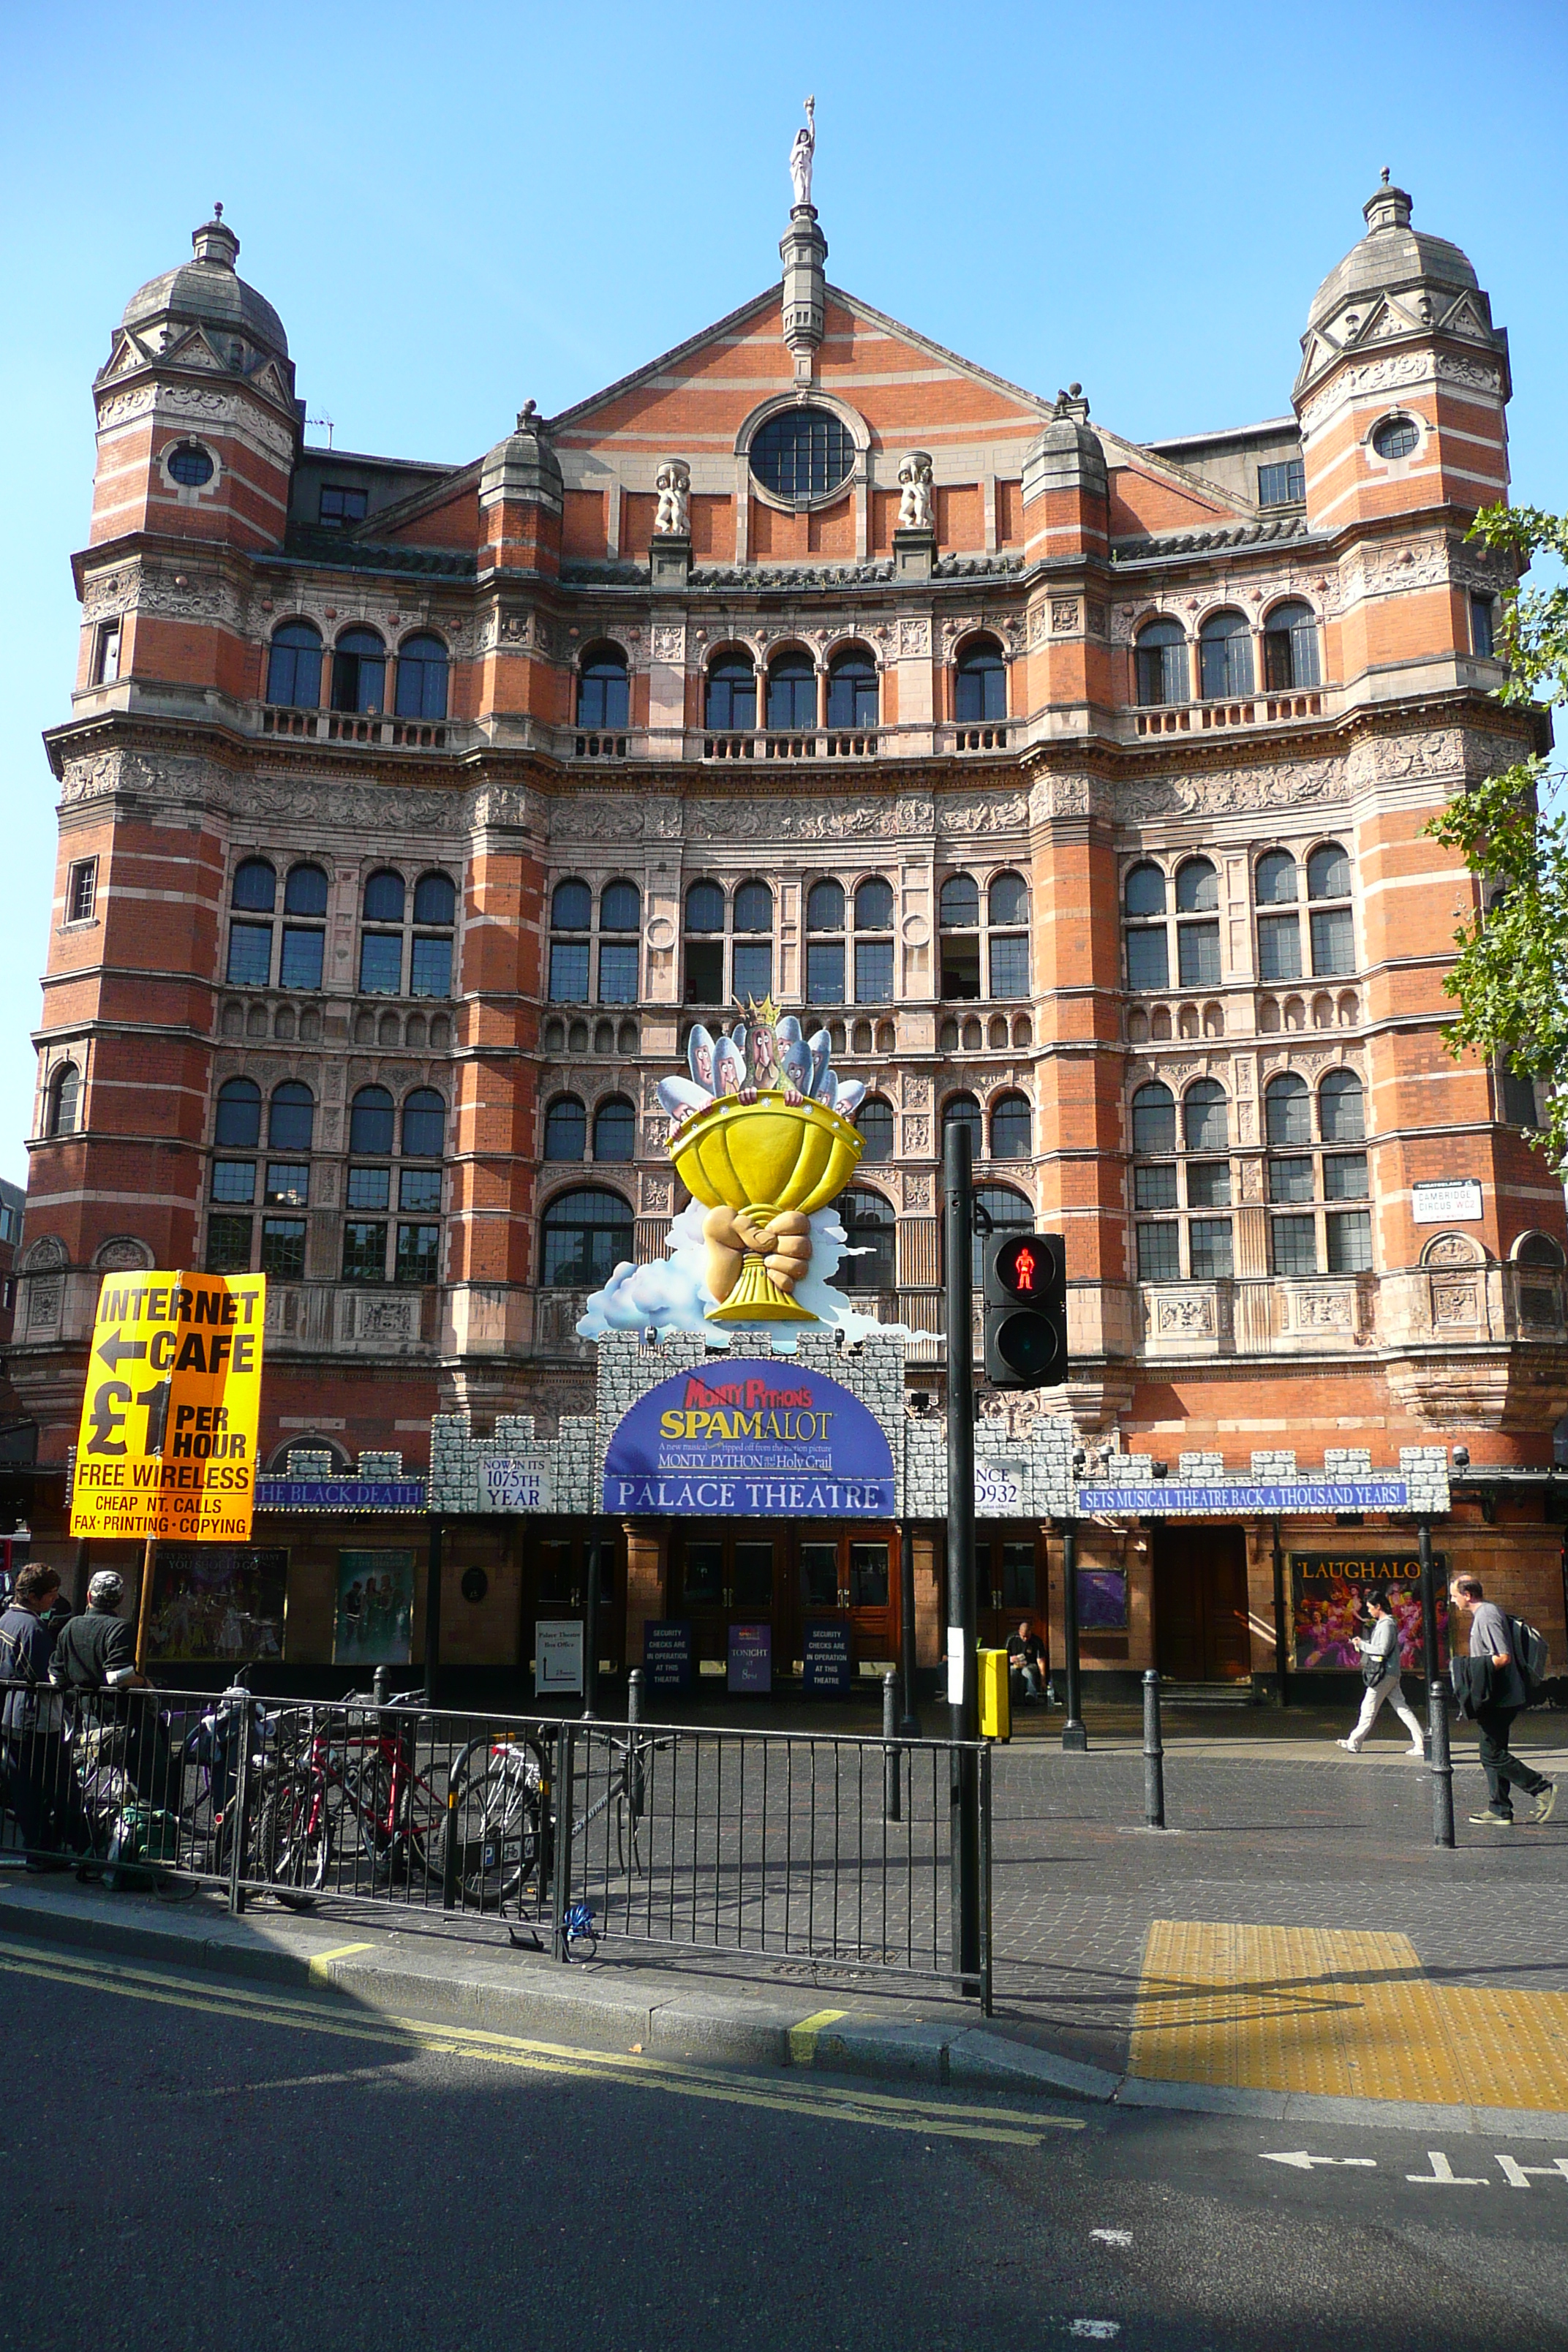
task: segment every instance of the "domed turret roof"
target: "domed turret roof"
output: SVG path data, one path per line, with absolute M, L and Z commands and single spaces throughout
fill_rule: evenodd
M 269 353 L 287 360 L 287 335 L 276 311 L 257 290 L 238 277 L 235 266 L 240 241 L 223 220 L 219 205 L 212 219 L 193 232 L 194 259 L 146 281 L 127 303 L 121 323 L 128 330 L 142 331 L 160 318 L 188 321 L 245 337 Z
M 1387 176 L 1363 207 L 1368 232 L 1321 283 L 1310 308 L 1309 331 L 1334 317 L 1348 300 L 1386 291 L 1398 291 L 1421 283 L 1455 292 L 1479 288 L 1475 270 L 1463 251 L 1450 241 L 1411 229 L 1412 200 L 1407 193 L 1388 184 Z

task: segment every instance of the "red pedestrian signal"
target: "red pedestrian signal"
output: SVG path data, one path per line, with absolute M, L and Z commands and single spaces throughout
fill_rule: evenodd
M 1068 1368 L 1065 1252 L 1061 1235 L 1014 1234 L 994 1238 L 987 1246 L 984 1289 L 984 1360 L 986 1376 L 997 1388 L 1030 1388 L 1064 1381 Z

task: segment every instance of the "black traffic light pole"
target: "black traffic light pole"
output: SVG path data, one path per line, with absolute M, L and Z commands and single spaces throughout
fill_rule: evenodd
M 972 1142 L 968 1124 L 953 1119 L 946 1128 L 943 1145 L 944 1181 L 948 1512 L 947 1524 L 947 1667 L 951 1738 L 973 1744 L 979 1732 L 976 1682 L 972 1266 L 973 1234 Z M 980 1966 L 979 1759 L 972 1744 L 952 1752 L 951 1841 L 953 1962 L 960 1978 L 977 1980 Z

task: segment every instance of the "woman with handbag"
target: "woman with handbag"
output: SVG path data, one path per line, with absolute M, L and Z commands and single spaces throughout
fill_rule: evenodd
M 1359 1717 L 1351 1735 L 1335 1743 L 1351 1754 L 1359 1753 L 1384 1701 L 1390 1701 L 1409 1733 L 1412 1744 L 1406 1751 L 1407 1758 L 1425 1760 L 1421 1725 L 1404 1697 L 1401 1675 L 1401 1633 L 1387 1590 L 1380 1588 L 1367 1593 L 1366 1603 L 1372 1628 L 1367 1637 L 1354 1636 L 1355 1646 L 1361 1653 L 1364 1694 Z

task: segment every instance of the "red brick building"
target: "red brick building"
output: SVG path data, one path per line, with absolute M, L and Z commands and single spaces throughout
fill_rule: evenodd
M 1536 738 L 1531 719 L 1495 701 L 1498 562 L 1464 541 L 1475 507 L 1507 494 L 1508 343 L 1459 248 L 1411 228 L 1409 198 L 1386 184 L 1366 205 L 1367 232 L 1311 298 L 1289 415 L 1198 438 L 1137 446 L 1091 415 L 1078 387 L 1046 399 L 1005 382 L 828 283 L 816 212 L 793 211 L 778 282 L 625 380 L 548 421 L 529 404 L 489 454 L 448 467 L 308 447 L 283 323 L 237 272 L 237 239 L 220 218 L 131 299 L 93 389 L 100 427 L 77 692 L 47 741 L 61 826 L 11 1378 L 39 1433 L 36 1528 L 57 1532 L 98 1278 L 107 1265 L 262 1266 L 270 1276 L 267 1451 L 424 1453 L 434 1411 L 581 1412 L 592 1398 L 592 1352 L 574 1336 L 584 1297 L 622 1256 L 658 1256 L 677 1201 L 656 1094 L 695 1019 L 751 992 L 818 1012 L 869 1093 L 852 1214 L 859 1285 L 919 1332 L 910 1385 L 939 1387 L 938 1163 L 943 1121 L 967 1118 L 993 1217 L 1066 1230 L 1077 1365 L 1069 1399 L 1086 1444 L 1247 1464 L 1253 1452 L 1458 1444 L 1470 1455 L 1446 1547 L 1481 1561 L 1563 1642 L 1560 1530 L 1548 1519 L 1553 1431 L 1568 1405 L 1563 1192 L 1531 1143 L 1530 1089 L 1444 1046 L 1444 972 L 1472 882 L 1426 831 L 1444 799 Z M 1256 1606 L 1268 1541 L 1264 1527 L 1206 1541 L 1104 1533 L 1129 1574 L 1128 1622 L 1090 1641 L 1091 1663 L 1210 1677 L 1272 1664 Z M 505 1525 L 454 1535 L 447 1574 L 489 1562 L 485 1605 L 446 1615 L 459 1656 L 524 1656 L 544 1545 Z M 1011 1609 L 1057 1559 L 1045 1531 L 1020 1528 L 982 1573 Z M 775 1531 L 773 1601 L 786 1630 L 798 1605 L 791 1532 Z M 646 1529 L 672 1611 L 685 1591 L 679 1538 Z M 570 1588 L 582 1530 L 548 1574 Z

